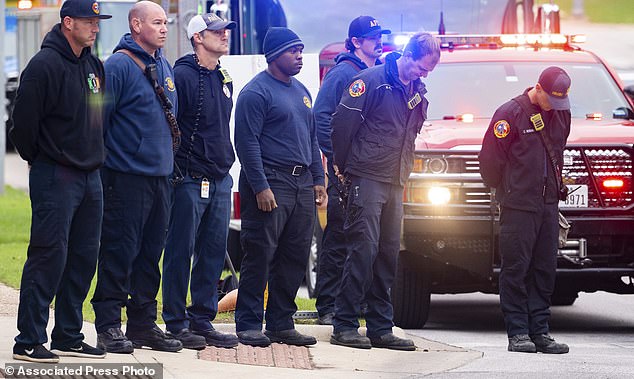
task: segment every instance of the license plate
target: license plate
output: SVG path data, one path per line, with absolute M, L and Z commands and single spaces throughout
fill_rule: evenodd
M 567 185 L 569 193 L 566 201 L 559 201 L 559 208 L 588 208 L 588 185 L 574 185 Z

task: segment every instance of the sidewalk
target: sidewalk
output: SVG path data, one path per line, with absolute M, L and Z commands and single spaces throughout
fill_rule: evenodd
M 418 348 L 415 352 L 400 352 L 383 349 L 360 350 L 331 345 L 328 341 L 331 333 L 331 327 L 318 325 L 297 325 L 297 329 L 304 333 L 315 336 L 319 342 L 309 349 L 297 347 L 288 350 L 295 350 L 294 354 L 290 354 L 285 358 L 292 359 L 302 352 L 308 355 L 309 369 L 296 369 L 232 363 L 223 363 L 209 360 L 216 355 L 229 355 L 251 354 L 261 359 L 275 349 L 284 349 L 285 345 L 274 344 L 267 348 L 250 348 L 241 345 L 233 349 L 217 349 L 210 347 L 199 352 L 185 349 L 177 353 L 159 352 L 147 349 L 136 349 L 132 355 L 110 354 L 104 359 L 61 358 L 57 366 L 73 363 L 86 365 L 103 364 L 114 364 L 159 363 L 163 364 L 163 378 L 180 378 L 184 379 L 216 377 L 251 378 L 399 378 L 410 376 L 423 376 L 456 368 L 481 357 L 481 353 L 460 348 L 412 336 Z M 0 356 L 0 370 L 4 371 L 7 364 L 19 365 L 26 363 L 12 360 L 13 339 L 17 333 L 15 315 L 18 303 L 18 291 L 0 284 Z M 96 341 L 96 335 L 93 324 L 85 323 L 82 331 L 85 335 L 87 343 L 94 345 Z M 216 324 L 216 329 L 226 331 L 234 331 L 234 324 Z M 408 334 L 395 327 L 395 333 L 403 336 Z M 49 335 L 54 320 L 51 316 L 49 323 Z

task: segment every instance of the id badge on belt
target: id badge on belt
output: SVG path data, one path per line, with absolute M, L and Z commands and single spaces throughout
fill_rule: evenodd
M 203 178 L 201 182 L 201 193 L 200 191 L 201 198 L 207 199 L 209 196 L 210 187 L 208 179 L 204 178 Z

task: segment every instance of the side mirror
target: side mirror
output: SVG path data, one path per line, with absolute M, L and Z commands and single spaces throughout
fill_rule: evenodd
M 613 111 L 613 119 L 617 119 L 634 120 L 634 112 L 632 109 L 625 107 L 619 107 Z

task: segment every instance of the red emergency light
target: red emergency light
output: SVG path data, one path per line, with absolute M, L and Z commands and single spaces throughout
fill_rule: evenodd
M 621 179 L 609 178 L 611 179 L 605 179 L 602 184 L 603 184 L 604 188 L 605 188 L 609 190 L 619 190 L 623 188 L 624 186 L 624 181 Z

